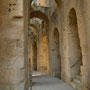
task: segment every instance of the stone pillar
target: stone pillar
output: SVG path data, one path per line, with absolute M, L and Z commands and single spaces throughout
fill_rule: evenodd
M 23 15 L 24 17 L 23 10 L 23 0 L 0 0 L 0 90 L 24 90 L 25 82 L 24 84 L 25 78 L 24 61 L 24 20 Z
M 37 55 L 38 53 L 37 58 L 37 67 L 38 71 L 45 73 L 49 73 L 49 62 L 48 49 L 48 45 L 47 36 L 46 35 L 42 35 L 42 33 L 39 37 L 39 39 L 37 44 L 38 46 L 36 47 L 38 47 L 37 51 L 38 49 Z
M 83 86 L 84 86 L 83 90 L 90 90 L 90 11 L 89 13 L 90 7 L 90 0 L 84 0 L 84 7 L 83 11 L 84 9 L 85 22 L 85 26 L 86 36 L 87 40 L 86 41 L 86 45 L 83 46 L 85 46 L 84 51 L 84 55 L 85 53 L 83 60 L 82 73 L 82 78 Z

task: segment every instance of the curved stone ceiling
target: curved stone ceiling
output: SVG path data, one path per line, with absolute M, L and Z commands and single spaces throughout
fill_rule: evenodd
M 42 19 L 47 23 L 49 23 L 49 19 L 48 18 L 43 12 L 39 11 L 32 11 L 30 14 L 30 19 L 35 18 L 35 17 L 38 18 Z

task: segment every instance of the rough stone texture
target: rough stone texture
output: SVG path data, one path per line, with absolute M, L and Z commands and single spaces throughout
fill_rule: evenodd
M 39 46 L 40 46 L 38 54 L 39 54 L 39 59 L 38 57 L 39 63 L 38 61 L 39 65 L 39 68 L 38 68 L 41 72 L 45 72 L 48 73 L 48 63 L 49 59 L 48 56 L 48 52 L 47 39 L 46 35 L 43 35 L 45 36 L 41 36 L 43 37 L 41 38 Z
M 28 90 L 28 89 L 30 85 L 30 64 L 31 64 L 32 68 L 45 73 L 49 74 L 58 78 L 60 78 L 66 82 L 71 85 L 76 89 L 80 89 L 77 87 L 80 86 L 82 90 L 90 90 L 90 29 L 90 0 L 42 0 L 44 1 L 39 0 L 38 4 L 36 5 L 32 4 L 31 8 L 30 6 L 29 8 L 30 1 L 28 0 L 1 0 L 0 3 L 0 90 Z M 36 46 L 32 43 L 36 42 Z M 30 63 L 31 59 L 32 63 Z
M 46 7 L 45 7 L 35 6 L 35 12 L 38 11 L 43 12 L 43 18 L 40 18 L 40 14 L 39 16 L 35 14 L 34 16 L 43 20 L 46 22 L 46 28 L 44 24 L 45 32 L 44 29 L 38 28 L 39 29 L 39 33 L 37 38 L 40 38 L 38 39 L 37 40 L 37 46 L 38 44 L 37 51 L 42 42 L 39 41 L 43 38 L 41 36 L 45 34 L 46 34 L 48 42 L 47 44 L 48 44 L 49 65 L 49 74 L 53 76 L 60 77 L 66 82 L 71 85 L 73 85 L 70 83 L 73 83 L 77 78 L 77 76 L 81 76 L 80 77 L 77 81 L 80 79 L 81 83 L 81 90 L 89 90 L 90 88 L 90 79 L 89 81 L 90 73 L 90 59 L 89 61 L 90 55 L 90 43 L 89 45 L 90 37 L 90 30 L 89 32 L 90 24 L 89 20 L 90 16 L 90 11 L 89 13 L 90 7 L 90 1 L 88 0 L 53 0 L 49 0 L 49 6 L 46 10 Z M 57 28 L 59 35 L 59 40 L 55 38 L 53 33 L 54 33 L 55 28 Z M 41 69 L 43 68 L 38 66 L 40 66 L 39 62 L 40 63 L 44 66 L 42 61 L 41 63 L 39 60 L 41 59 L 37 59 L 38 61 L 37 67 L 41 68 Z M 75 85 L 72 86 L 76 89 L 80 89 L 78 87 L 79 83 L 76 83 L 76 87 Z M 47 24 L 47 22 L 44 17 L 45 17 L 47 16 L 49 22 Z M 40 58 L 40 56 L 37 56 L 37 58 Z M 37 52 L 40 53 L 40 50 Z M 57 42 L 58 40 L 58 44 Z M 42 24 L 41 25 L 42 27 Z M 42 33 L 43 32 L 45 33 Z
M 1 0 L 0 3 L 1 1 L 0 10 L 0 90 L 24 90 L 25 86 L 25 71 L 24 64 L 25 66 L 24 61 L 25 60 L 24 53 L 25 55 L 24 50 L 25 52 L 24 47 L 24 38 L 25 40 L 24 35 L 25 35 L 24 30 L 24 9 L 23 9 L 24 7 L 23 0 Z

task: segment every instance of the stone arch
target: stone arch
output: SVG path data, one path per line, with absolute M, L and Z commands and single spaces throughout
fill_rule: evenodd
M 77 75 L 81 75 L 81 71 L 82 59 L 82 52 L 81 47 L 79 34 L 78 29 L 78 22 L 76 12 L 74 8 L 72 8 L 69 13 L 68 18 L 68 30 L 67 31 L 68 35 L 67 39 L 68 37 L 68 56 L 70 68 L 71 79 L 75 78 Z
M 41 38 L 40 42 L 39 43 L 39 48 L 38 52 L 39 50 L 38 54 L 39 54 L 38 58 L 39 66 L 39 70 L 40 72 L 49 73 L 49 60 L 48 49 L 48 45 L 47 36 L 45 35 L 44 34 Z
M 53 33 L 53 47 L 52 51 L 53 55 L 52 62 L 52 66 L 53 66 L 55 67 L 52 67 L 52 75 L 58 78 L 61 78 L 61 62 L 60 49 L 59 36 L 59 32 L 57 28 L 54 28 Z M 54 64 L 55 64 L 56 65 L 54 65 Z
M 45 23 L 49 23 L 49 19 L 48 18 L 43 12 L 39 11 L 32 11 L 30 14 L 30 19 L 35 18 L 39 18 L 44 20 L 45 21 L 47 22 Z

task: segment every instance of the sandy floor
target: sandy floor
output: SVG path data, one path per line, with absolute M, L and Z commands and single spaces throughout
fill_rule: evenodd
M 72 88 L 68 85 L 62 81 L 58 79 L 44 74 L 40 73 L 38 73 L 34 72 L 33 75 L 33 80 L 32 78 L 33 82 L 33 85 L 32 90 L 75 90 Z

